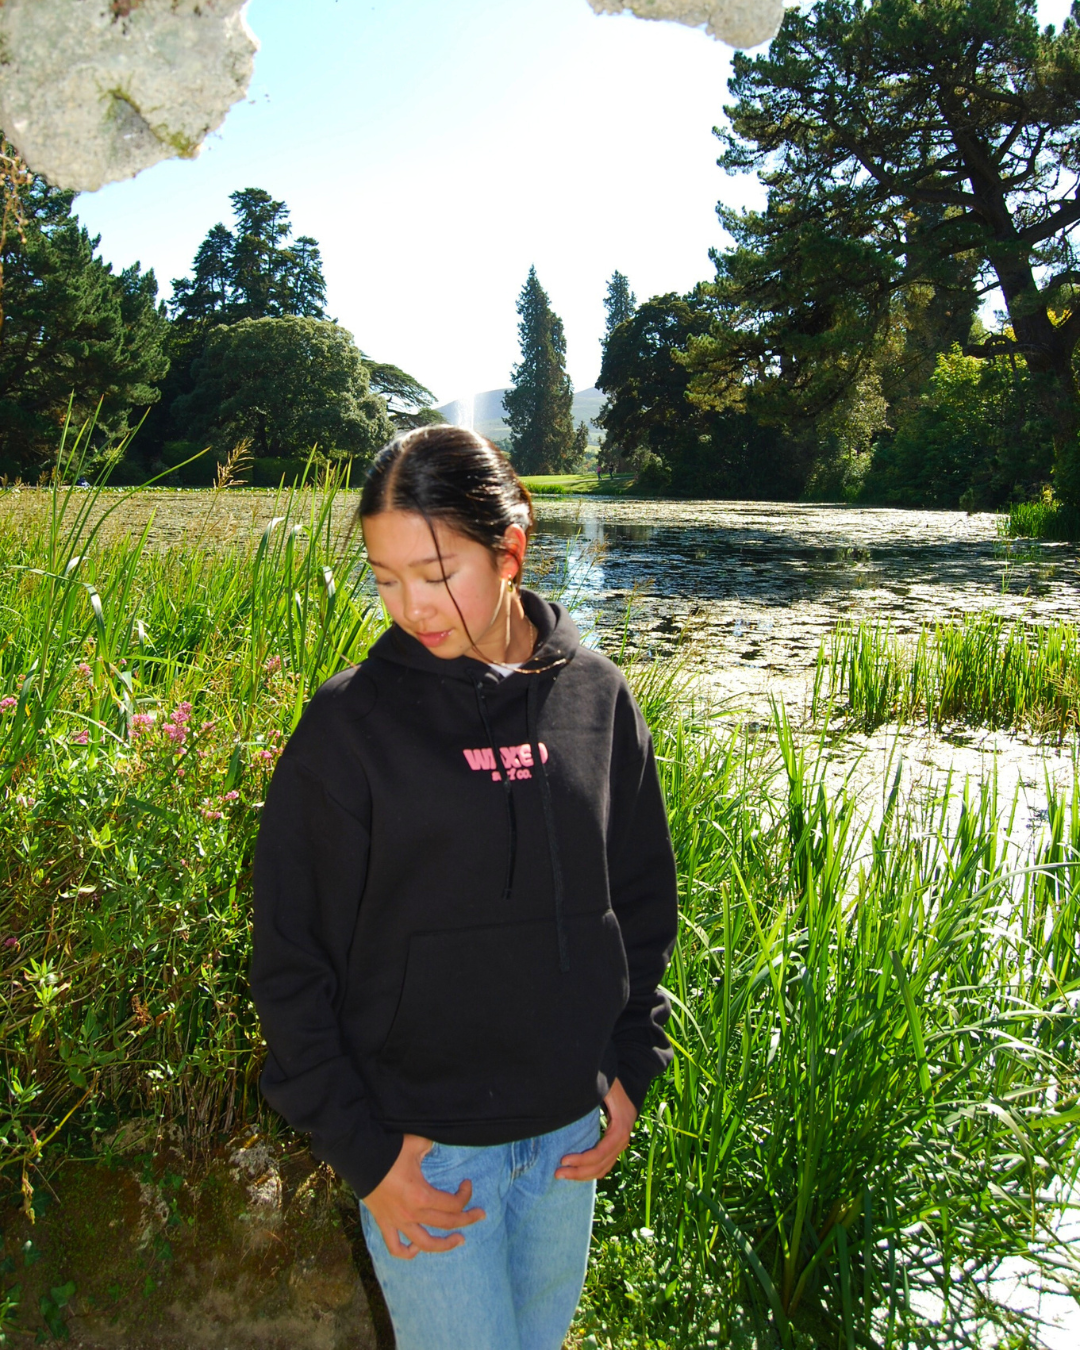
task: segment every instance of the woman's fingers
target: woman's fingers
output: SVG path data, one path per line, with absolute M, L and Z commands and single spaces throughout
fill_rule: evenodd
M 466 1209 L 472 1196 L 472 1182 L 465 1179 L 454 1193 L 443 1192 L 424 1181 L 423 1197 L 412 1207 L 416 1221 L 437 1227 L 452 1228 L 464 1227 L 486 1218 L 485 1212 L 480 1208 Z
M 421 1251 L 436 1253 L 448 1251 L 462 1245 L 466 1239 L 460 1234 L 454 1233 L 444 1237 L 434 1236 L 419 1224 L 407 1224 L 402 1231 L 381 1229 L 387 1248 L 391 1254 L 399 1259 L 411 1260 Z M 402 1242 L 402 1234 L 407 1241 Z
M 629 1142 L 630 1134 L 610 1126 L 595 1147 L 583 1153 L 566 1155 L 555 1173 L 556 1178 L 583 1181 L 599 1179 L 609 1172 Z

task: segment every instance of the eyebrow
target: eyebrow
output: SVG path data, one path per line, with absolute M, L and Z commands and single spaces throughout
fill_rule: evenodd
M 439 555 L 432 555 L 432 556 L 414 561 L 408 564 L 408 566 L 426 566 L 440 561 Z M 387 570 L 393 570 L 387 565 L 376 560 L 368 554 L 368 561 L 371 566 L 384 568 Z M 454 559 L 458 556 L 455 552 L 441 554 L 441 561 L 445 563 Z

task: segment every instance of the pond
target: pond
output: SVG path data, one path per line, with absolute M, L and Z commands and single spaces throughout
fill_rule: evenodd
M 685 642 L 687 660 L 720 694 L 758 702 L 766 692 L 789 696 L 804 688 L 821 640 L 841 620 L 877 619 L 904 634 L 926 623 L 981 609 L 1033 621 L 1080 620 L 1080 558 L 1075 546 L 1027 541 L 1009 544 L 999 538 L 996 515 L 757 502 L 646 502 L 539 499 L 536 554 L 556 564 L 565 560 L 574 614 L 602 632 L 624 625 L 627 604 L 633 605 L 628 640 L 643 655 L 664 655 Z
M 646 501 L 585 498 L 536 498 L 538 526 L 530 570 L 544 587 L 562 578 L 565 597 L 592 641 L 619 641 L 624 624 L 630 647 L 644 657 L 666 656 L 680 647 L 686 664 L 713 695 L 759 712 L 775 694 L 794 706 L 804 694 L 821 639 L 841 620 L 878 619 L 904 634 L 924 623 L 986 608 L 1013 618 L 1080 621 L 1080 554 L 1071 544 L 1001 541 L 996 515 L 786 503 Z M 220 492 L 160 489 L 102 493 L 90 515 L 115 506 L 105 533 L 147 530 L 151 549 L 184 544 L 220 548 L 257 538 L 270 520 L 285 510 L 282 493 L 233 488 Z M 0 517 L 44 518 L 51 495 L 37 488 L 0 491 Z M 341 537 L 351 521 L 358 494 L 350 491 L 334 500 L 334 528 Z M 294 507 L 294 519 L 306 519 L 307 500 Z

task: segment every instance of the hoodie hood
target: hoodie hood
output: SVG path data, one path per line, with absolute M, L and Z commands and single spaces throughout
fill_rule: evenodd
M 547 601 L 527 588 L 522 588 L 520 594 L 525 613 L 537 629 L 537 642 L 532 655 L 521 667 L 522 674 L 540 674 L 571 661 L 581 646 L 579 630 L 562 604 Z M 449 659 L 439 657 L 394 623 L 371 647 L 369 656 L 446 678 L 465 680 L 473 684 L 486 676 L 497 679 L 485 662 L 466 656 Z

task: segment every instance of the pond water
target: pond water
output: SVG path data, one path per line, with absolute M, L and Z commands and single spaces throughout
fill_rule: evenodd
M 987 610 L 1028 620 L 1080 619 L 1080 556 L 1073 545 L 1001 541 L 995 515 L 753 502 L 629 502 L 538 499 L 537 558 L 566 565 L 570 602 L 577 617 L 601 632 L 622 626 L 630 603 L 629 643 L 643 655 L 663 655 L 684 643 L 688 663 L 721 695 L 758 705 L 767 692 L 790 697 L 806 685 L 821 640 L 840 620 L 877 619 L 902 633 L 966 611 Z
M 614 641 L 619 629 L 644 657 L 682 650 L 688 667 L 728 716 L 750 721 L 767 716 L 769 696 L 780 696 L 796 718 L 804 711 L 819 644 L 840 620 L 887 622 L 899 633 L 914 633 L 923 624 L 982 610 L 1029 621 L 1080 620 L 1080 556 L 1075 546 L 1000 540 L 994 515 L 746 502 L 623 502 L 537 500 L 536 560 L 565 570 L 570 607 L 593 637 Z M 909 726 L 831 739 L 827 747 L 826 780 L 852 788 L 866 813 L 877 815 L 895 767 L 900 767 L 907 792 L 932 791 L 950 769 L 977 780 L 994 772 L 1005 804 L 1017 799 L 1012 828 L 1032 846 L 1044 829 L 1047 779 L 1064 787 L 1076 773 L 1073 747 L 1042 745 L 1028 736 L 958 727 L 941 734 Z M 1041 1287 L 1037 1273 L 1021 1260 L 1007 1262 L 991 1282 L 993 1293 L 1007 1305 L 1045 1319 L 1041 1336 L 1050 1350 L 1074 1350 L 1080 1343 L 1080 1308 L 1062 1292 Z M 1080 1238 L 1076 1214 L 1066 1220 L 1061 1233 Z M 815 732 L 804 724 L 801 738 L 812 747 Z
M 1000 541 L 995 515 L 783 503 L 640 501 L 585 498 L 536 498 L 538 529 L 529 569 L 542 587 L 563 578 L 565 597 L 593 641 L 613 641 L 631 605 L 628 642 L 642 656 L 663 656 L 680 647 L 688 665 L 716 696 L 760 711 L 775 694 L 793 705 L 805 690 L 821 639 L 842 619 L 876 618 L 904 634 L 926 622 L 984 609 L 1031 620 L 1080 619 L 1080 555 L 1073 545 Z M 190 544 L 215 549 L 254 539 L 286 506 L 280 492 L 233 488 L 219 493 L 195 490 L 143 490 L 128 496 L 106 491 L 94 505 L 91 515 L 116 507 L 104 525 L 106 534 L 147 531 L 151 549 Z M 42 520 L 52 497 L 38 488 L 0 491 L 0 515 Z M 358 493 L 340 493 L 334 503 L 334 529 L 341 536 L 351 520 Z M 301 501 L 292 516 L 304 521 L 308 507 Z

